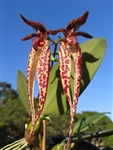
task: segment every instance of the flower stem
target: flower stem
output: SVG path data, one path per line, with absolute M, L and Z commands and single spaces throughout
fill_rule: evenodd
M 42 143 L 42 150 L 46 150 L 46 119 L 45 119 L 41 122 L 43 122 L 43 130 Z

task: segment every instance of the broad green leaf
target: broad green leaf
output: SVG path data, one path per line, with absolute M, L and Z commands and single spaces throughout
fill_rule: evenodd
M 106 40 L 103 38 L 94 38 L 80 45 L 83 55 L 83 63 L 82 68 L 83 66 L 82 72 L 82 76 L 81 89 L 80 94 L 82 93 L 90 82 L 96 72 L 102 61 L 103 60 L 106 48 Z M 50 73 L 48 88 L 46 100 L 43 112 L 43 115 L 55 116 L 59 116 L 65 113 L 69 108 L 68 101 L 67 102 L 66 97 L 64 94 L 60 80 L 59 67 L 59 63 L 57 63 L 53 68 Z M 71 75 L 71 93 L 73 96 L 73 70 L 72 68 Z M 73 69 L 73 65 L 72 63 L 72 67 Z
M 95 123 L 99 121 L 106 113 L 106 112 L 102 113 L 99 113 L 92 116 L 86 117 L 80 119 L 74 124 L 73 131 L 73 135 L 77 133 L 83 132 L 84 131 L 90 128 L 95 125 Z
M 20 70 L 18 70 L 17 79 L 17 92 L 18 90 L 19 97 L 22 103 L 29 115 L 30 115 L 30 109 L 28 101 L 27 91 L 27 87 L 26 80 L 23 74 Z

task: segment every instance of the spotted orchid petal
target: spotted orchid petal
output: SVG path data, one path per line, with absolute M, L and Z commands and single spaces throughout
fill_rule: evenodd
M 38 109 L 39 114 L 37 113 L 35 121 L 37 121 L 37 120 L 39 117 L 43 109 L 46 97 L 48 85 L 49 76 L 50 68 L 50 44 L 48 40 L 46 40 L 45 43 L 44 47 L 42 48 L 38 63 L 37 64 L 37 71 L 36 73 L 38 81 L 39 87 L 39 92 L 40 90 L 39 97 L 39 101 L 40 99 Z
M 32 126 L 29 138 L 28 145 L 30 144 L 30 139 L 32 138 L 34 131 L 35 125 L 41 114 L 42 113 L 46 98 L 48 83 L 49 74 L 50 68 L 50 44 L 48 40 L 46 40 L 45 39 L 43 47 L 41 43 L 38 43 L 42 46 L 37 48 L 39 49 L 35 50 L 34 47 L 31 52 L 32 52 L 34 57 L 30 57 L 30 59 L 29 60 L 34 62 L 34 66 L 32 65 L 30 72 L 31 70 L 30 74 L 27 68 L 28 75 L 27 77 L 28 88 L 30 85 L 30 90 L 29 97 L 30 95 L 29 103 L 31 107 L 29 108 L 31 108 L 32 120 Z M 39 101 L 38 112 L 37 112 L 35 117 L 34 115 L 34 110 L 33 95 L 31 100 L 31 95 L 33 91 L 33 85 L 35 72 L 36 72 L 36 76 L 38 81 L 39 89 Z M 36 42 L 35 44 L 35 49 L 36 47 Z
M 36 124 L 38 119 L 39 119 L 44 107 L 45 102 L 46 98 L 47 90 L 48 86 L 48 82 L 50 69 L 50 44 L 48 40 L 46 40 L 44 46 L 42 47 L 40 55 L 37 63 L 36 72 L 36 76 L 38 81 L 39 89 L 39 99 L 38 112 L 36 114 L 35 119 L 32 123 L 31 131 L 30 134 L 27 147 L 31 144 L 31 140 L 34 135 L 34 131 L 35 127 Z
M 45 41 L 44 45 L 40 47 L 41 46 L 37 46 L 37 50 L 36 51 L 33 47 L 29 55 L 28 61 L 28 65 L 26 73 L 27 73 L 27 89 L 29 102 L 31 113 L 32 122 L 32 126 L 29 138 L 28 145 L 30 144 L 30 140 L 32 137 L 34 130 L 36 122 L 37 121 L 40 116 L 44 106 L 44 104 L 46 97 L 48 81 L 49 74 L 50 54 L 50 45 L 48 41 Z M 39 103 L 40 109 L 38 109 L 37 115 L 38 115 L 38 119 L 37 116 L 35 115 L 34 102 L 33 94 L 34 88 L 34 78 L 35 74 L 38 76 L 36 76 L 38 81 L 39 86 L 39 90 L 40 94 L 44 97 L 40 97 L 39 99 Z M 46 73 L 46 77 L 44 81 L 44 78 L 45 74 L 43 73 Z M 44 63 L 41 62 L 45 61 L 44 62 Z M 45 84 L 45 85 L 42 84 L 46 83 Z M 47 55 L 47 60 L 46 58 Z M 46 70 L 45 68 L 46 66 Z
M 74 122 L 74 118 L 76 111 L 78 100 L 80 89 L 81 80 L 82 76 L 82 56 L 81 49 L 78 43 L 71 45 L 70 48 L 70 53 L 73 59 L 74 63 L 74 89 L 73 102 L 72 107 L 70 109 L 71 120 L 70 121 L 70 127 L 68 141 L 65 147 L 67 149 L 69 147 L 71 140 L 72 133 L 73 129 Z
M 37 64 L 36 71 L 37 69 L 36 74 L 36 76 L 38 81 L 39 89 L 39 99 L 38 112 L 36 113 L 35 120 L 33 121 L 30 135 L 29 140 L 29 144 L 30 142 L 30 138 L 31 140 L 34 131 L 35 125 L 41 114 L 43 110 L 46 98 L 47 90 L 48 86 L 48 82 L 50 69 L 50 44 L 48 40 L 46 40 L 44 45 L 41 50 L 41 51 Z
M 34 92 L 33 94 L 34 88 L 34 78 L 36 70 L 38 59 L 38 58 L 40 54 L 40 50 L 38 51 L 37 51 L 33 48 L 32 48 L 29 55 L 28 59 L 28 63 L 26 72 L 27 84 L 27 91 L 29 104 L 31 112 L 32 123 L 33 122 L 35 121 L 35 116 L 34 101 L 34 95 L 33 97 Z
M 67 144 L 64 146 L 64 150 L 67 150 L 70 145 L 71 139 L 73 128 L 74 122 L 74 118 L 77 106 L 78 99 L 80 90 L 81 79 L 82 75 L 82 53 L 79 44 L 78 45 L 76 36 L 80 35 L 89 38 L 93 38 L 88 33 L 82 32 L 77 32 L 75 31 L 79 29 L 78 28 L 86 22 L 89 12 L 87 11 L 80 17 L 76 19 L 71 21 L 66 28 L 65 32 L 64 34 L 66 38 L 65 43 L 70 51 L 70 55 L 65 55 L 67 60 L 71 58 L 69 57 L 72 56 L 74 64 L 74 90 L 73 99 L 71 102 L 71 98 L 68 98 L 69 104 L 72 102 L 72 104 L 70 106 L 70 117 L 71 115 L 70 124 L 69 135 Z M 62 59 L 59 59 L 60 63 L 61 64 L 65 66 L 65 63 L 62 56 Z M 62 50 L 64 54 L 67 53 L 67 48 L 63 47 L 62 46 Z M 70 89 L 65 89 L 68 90 L 64 92 L 66 95 L 67 97 L 67 93 L 69 96 L 69 90 Z M 62 77 L 61 75 L 61 80 L 63 88 L 64 90 L 63 82 L 64 82 Z M 60 69 L 60 74 L 62 74 L 62 70 Z M 70 67 L 70 63 L 68 67 L 69 69 Z M 68 83 L 68 88 L 69 88 L 69 81 Z M 68 70 L 69 72 L 67 74 L 71 71 L 69 70 Z M 68 76 L 69 78 L 71 77 L 69 76 Z M 61 68 L 61 66 L 59 67 Z
M 37 48 L 37 52 L 33 47 L 29 55 L 28 61 L 27 72 L 26 70 L 27 85 L 27 89 L 29 104 L 31 112 L 32 125 L 33 123 L 34 125 L 35 119 L 35 115 L 34 100 L 34 77 L 36 72 L 37 64 L 38 63 L 41 52 L 41 49 L 40 46 L 38 50 Z M 32 137 L 32 136 L 34 129 L 33 127 L 33 129 L 31 128 L 32 129 L 30 133 L 28 144 L 29 144 Z
M 69 103 L 70 107 L 72 106 L 72 102 L 70 94 L 70 79 L 71 65 L 71 61 L 70 54 L 68 50 L 65 42 L 63 40 L 60 44 L 59 51 L 59 63 L 60 67 L 59 65 L 60 69 L 60 77 L 62 84 L 63 89 Z

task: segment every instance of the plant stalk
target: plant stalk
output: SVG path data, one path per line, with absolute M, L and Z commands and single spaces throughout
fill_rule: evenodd
M 46 150 L 46 119 L 45 119 L 42 121 L 43 125 L 43 130 L 42 143 L 42 150 Z

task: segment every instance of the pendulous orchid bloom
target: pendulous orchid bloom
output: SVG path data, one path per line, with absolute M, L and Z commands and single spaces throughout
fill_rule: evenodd
M 84 32 L 76 32 L 78 28 L 86 22 L 89 13 L 87 10 L 81 17 L 71 21 L 63 32 L 64 32 L 65 38 L 65 40 L 61 41 L 59 49 L 59 56 L 60 72 L 60 76 L 63 89 L 69 103 L 70 109 L 70 117 L 71 115 L 70 126 L 69 135 L 67 144 L 64 147 L 64 149 L 67 150 L 69 146 L 71 141 L 72 131 L 74 123 L 74 118 L 77 106 L 78 99 L 80 90 L 80 87 L 82 75 L 82 54 L 81 49 L 78 43 L 77 44 L 77 40 L 76 36 L 80 35 L 85 37 L 88 38 L 92 38 L 92 36 Z M 71 64 L 71 57 L 72 57 L 74 64 L 74 93 L 73 98 L 71 98 L 70 91 L 70 82 Z
M 59 61 L 60 77 L 63 89 L 70 106 L 70 117 L 71 115 L 70 126 L 69 135 L 67 144 L 64 146 L 64 150 L 67 150 L 70 145 L 72 133 L 72 131 L 74 123 L 74 118 L 77 106 L 78 99 L 80 90 L 80 87 L 82 75 L 82 54 L 81 49 L 77 41 L 77 40 L 76 36 L 80 35 L 87 38 L 92 38 L 92 36 L 87 33 L 83 32 L 77 32 L 77 31 L 81 25 L 83 25 L 86 21 L 89 13 L 87 10 L 82 16 L 78 18 L 73 20 L 68 24 L 66 28 L 62 28 L 58 30 L 46 30 L 45 26 L 42 24 L 38 22 L 30 21 L 26 19 L 21 15 L 21 17 L 25 23 L 32 27 L 36 30 L 36 33 L 30 34 L 24 37 L 22 40 L 27 40 L 33 38 L 31 37 L 35 37 L 32 42 L 32 49 L 29 55 L 28 61 L 27 72 L 26 70 L 27 82 L 27 89 L 29 102 L 31 113 L 32 122 L 32 126 L 28 142 L 28 146 L 31 144 L 30 141 L 33 135 L 35 125 L 41 114 L 44 106 L 47 92 L 48 83 L 50 68 L 50 44 L 48 39 L 48 35 L 51 34 L 55 35 L 59 32 L 63 32 L 65 37 L 66 38 L 64 38 L 60 40 L 59 55 Z M 39 112 L 35 113 L 33 96 L 34 84 L 34 79 L 35 73 L 37 78 L 39 86 L 39 102 L 38 111 Z M 71 63 L 71 57 L 74 63 L 74 90 L 73 99 L 70 93 L 70 83 Z
M 41 114 L 43 109 L 46 97 L 47 91 L 49 74 L 50 70 L 50 42 L 47 40 L 48 36 L 46 29 L 42 24 L 38 22 L 30 21 L 26 19 L 21 15 L 21 17 L 26 24 L 32 27 L 36 30 L 36 33 L 30 34 L 24 37 L 22 40 L 27 40 L 33 38 L 31 37 L 36 37 L 36 38 L 32 40 L 32 48 L 29 55 L 28 59 L 28 63 L 26 72 L 27 82 L 27 90 L 29 102 L 30 110 L 31 110 L 32 126 L 28 142 L 28 145 L 30 145 L 30 141 L 33 135 L 35 125 Z M 38 111 L 39 112 L 35 113 L 34 102 L 33 94 L 34 88 L 34 79 L 35 73 L 37 78 L 39 87 L 39 100 Z

